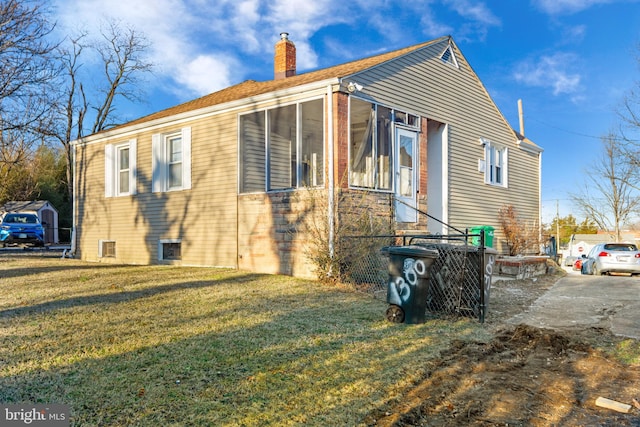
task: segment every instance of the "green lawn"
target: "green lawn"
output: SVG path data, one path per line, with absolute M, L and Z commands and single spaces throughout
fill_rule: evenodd
M 476 320 L 432 320 L 420 325 L 393 324 L 385 320 L 386 303 L 369 295 L 289 277 L 260 275 L 230 270 L 152 266 L 112 266 L 85 263 L 75 260 L 34 256 L 0 258 L 0 403 L 60 403 L 70 405 L 73 426 L 228 426 L 307 425 L 328 426 L 359 425 L 371 410 L 383 410 L 427 374 L 428 363 L 454 339 L 484 339 L 488 334 Z

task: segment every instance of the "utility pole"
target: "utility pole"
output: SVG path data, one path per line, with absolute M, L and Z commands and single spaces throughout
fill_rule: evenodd
M 560 244 L 560 237 L 559 216 L 559 201 L 557 198 L 556 203 L 556 253 L 558 256 Z

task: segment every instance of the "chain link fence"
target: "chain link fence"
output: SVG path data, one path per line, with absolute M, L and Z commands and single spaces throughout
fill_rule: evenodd
M 426 306 L 430 313 L 471 317 L 476 317 L 483 322 L 488 306 L 491 275 L 496 251 L 484 247 L 484 234 L 464 234 L 444 236 L 426 235 L 382 236 L 352 236 L 343 238 L 342 248 L 350 251 L 345 260 L 342 270 L 343 281 L 350 284 L 358 289 L 372 294 L 379 299 L 386 299 L 388 286 L 395 285 L 389 282 L 389 257 L 382 249 L 388 246 L 415 245 L 438 250 L 438 256 L 432 265 L 429 279 Z M 477 246 L 470 243 L 474 237 L 478 241 L 482 243 Z

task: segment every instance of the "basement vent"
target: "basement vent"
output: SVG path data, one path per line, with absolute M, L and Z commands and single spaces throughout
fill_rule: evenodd
M 168 260 L 172 261 L 177 260 L 181 260 L 181 240 L 161 240 L 159 243 L 159 260 Z
M 116 242 L 114 241 L 110 241 L 102 240 L 100 241 L 99 252 L 99 257 L 102 258 L 115 258 L 116 254 Z

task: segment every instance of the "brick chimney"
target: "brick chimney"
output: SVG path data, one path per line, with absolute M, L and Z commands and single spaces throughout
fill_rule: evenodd
M 288 39 L 288 33 L 284 32 L 280 34 L 281 38 L 275 45 L 274 66 L 274 78 L 277 80 L 296 75 L 296 49 L 294 43 Z

